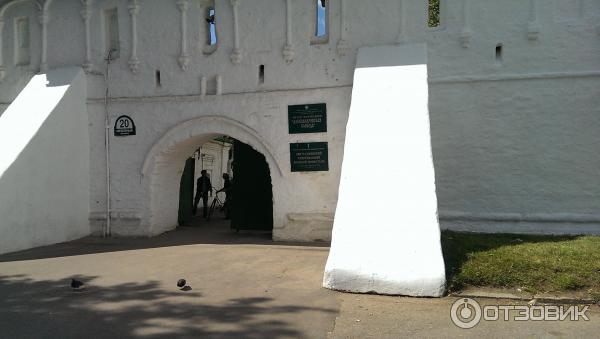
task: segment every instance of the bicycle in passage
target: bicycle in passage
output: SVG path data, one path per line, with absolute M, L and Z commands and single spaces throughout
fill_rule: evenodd
M 215 192 L 213 200 L 209 208 L 208 214 L 207 216 L 207 220 L 210 220 L 211 216 L 215 213 L 216 210 L 223 210 L 224 206 L 224 202 L 219 198 L 219 193 L 223 193 L 216 190 L 215 191 Z

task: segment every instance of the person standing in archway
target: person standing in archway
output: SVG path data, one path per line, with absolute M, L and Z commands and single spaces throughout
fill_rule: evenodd
M 228 173 L 223 173 L 222 177 L 224 181 L 224 185 L 222 189 L 218 191 L 216 193 L 223 192 L 225 193 L 225 198 L 224 207 L 226 216 L 225 219 L 230 219 L 230 210 L 231 202 L 232 188 L 232 184 Z
M 212 191 L 212 187 L 210 179 L 207 174 L 207 170 L 201 170 L 201 176 L 197 180 L 197 187 L 194 202 L 193 214 L 196 215 L 197 207 L 201 197 L 203 201 L 203 217 L 207 219 L 208 207 L 208 194 Z

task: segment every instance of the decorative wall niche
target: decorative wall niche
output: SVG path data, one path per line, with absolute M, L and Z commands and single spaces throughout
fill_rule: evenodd
M 28 17 L 19 17 L 15 19 L 15 37 L 14 41 L 15 43 L 14 48 L 15 54 L 14 58 L 16 66 L 23 66 L 31 64 L 30 47 L 31 42 L 30 31 L 30 22 Z
M 118 8 L 112 8 L 104 11 L 104 33 L 105 55 L 106 56 L 110 54 L 112 59 L 117 59 L 120 55 L 119 26 L 118 13 Z

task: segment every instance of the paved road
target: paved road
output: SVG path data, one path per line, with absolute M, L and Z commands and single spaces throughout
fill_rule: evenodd
M 511 318 L 517 315 L 515 311 L 509 311 L 510 321 L 506 322 L 502 320 L 490 322 L 482 320 L 473 329 L 460 329 L 452 323 L 450 316 L 450 310 L 456 298 L 449 297 L 436 299 L 427 298 L 423 299 L 413 298 L 366 295 L 351 295 L 345 294 L 340 296 L 341 302 L 341 308 L 336 323 L 334 333 L 330 334 L 329 338 L 598 338 L 600 334 L 600 307 L 593 305 L 587 315 L 591 321 L 554 321 L 550 322 L 538 321 L 518 322 Z M 528 304 L 502 300 L 480 300 L 481 305 L 502 305 L 511 306 Z M 503 319 L 503 313 L 499 313 L 499 318 Z
M 264 235 L 232 233 L 222 221 L 185 228 L 151 239 L 110 239 L 88 238 L 68 243 L 0 256 L 0 338 L 114 338 L 131 337 L 154 338 L 196 337 L 207 338 L 366 338 L 498 336 L 563 337 L 597 336 L 600 331 L 600 310 L 593 308 L 590 322 L 532 323 L 483 323 L 471 330 L 460 330 L 450 322 L 449 311 L 454 298 L 422 299 L 344 294 L 321 288 L 322 272 L 329 248 L 318 244 L 306 245 L 273 243 Z M 80 292 L 74 292 L 68 287 L 72 276 L 85 281 L 87 286 Z M 188 280 L 191 290 L 180 291 L 175 282 L 182 277 Z

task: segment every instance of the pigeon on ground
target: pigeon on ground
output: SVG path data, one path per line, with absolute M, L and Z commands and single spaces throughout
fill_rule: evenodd
M 184 279 L 180 279 L 177 281 L 177 285 L 179 288 L 183 288 L 186 284 L 186 280 Z
M 74 289 L 80 289 L 84 284 L 83 282 L 75 279 L 72 279 L 71 284 L 70 286 Z

